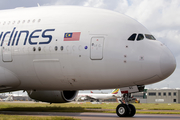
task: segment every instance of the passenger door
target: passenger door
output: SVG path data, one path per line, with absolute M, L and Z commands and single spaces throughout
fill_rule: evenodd
M 103 53 L 104 41 L 104 37 L 92 37 L 91 40 L 91 45 L 90 58 L 93 60 L 102 60 L 103 58 Z
M 12 62 L 12 55 L 11 46 L 8 46 L 8 41 L 4 41 L 2 48 L 2 61 L 5 62 Z

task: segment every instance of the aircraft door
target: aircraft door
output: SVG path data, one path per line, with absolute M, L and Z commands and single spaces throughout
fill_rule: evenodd
M 104 41 L 104 37 L 93 37 L 91 40 L 91 45 L 90 58 L 93 60 L 102 60 L 103 58 L 103 53 Z
M 8 46 L 8 41 L 4 41 L 2 48 L 2 58 L 3 62 L 12 62 L 12 55 L 11 46 Z

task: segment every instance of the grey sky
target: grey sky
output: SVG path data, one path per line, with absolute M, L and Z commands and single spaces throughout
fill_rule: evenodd
M 165 87 L 176 88 L 180 88 L 180 65 L 179 67 L 180 61 L 180 0 L 1 0 L 0 3 L 0 10 L 5 9 L 12 9 L 18 7 L 36 7 L 38 2 L 41 6 L 47 5 L 45 6 L 52 5 L 75 5 L 82 6 L 95 7 L 112 10 L 121 13 L 125 14 L 135 19 L 144 25 L 157 39 L 158 40 L 162 42 L 169 47 L 169 48 L 175 56 L 177 61 L 177 68 L 173 75 L 161 82 L 152 85 L 146 86 L 149 88 L 160 88 Z

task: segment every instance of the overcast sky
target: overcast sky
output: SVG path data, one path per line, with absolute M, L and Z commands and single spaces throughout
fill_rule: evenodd
M 95 7 L 112 10 L 121 13 L 125 14 L 135 19 L 144 25 L 156 38 L 158 40 L 164 43 L 172 52 L 176 58 L 177 63 L 177 67 L 176 70 L 170 77 L 163 81 L 152 85 L 147 86 L 147 88 L 161 88 L 165 87 L 176 88 L 180 88 L 180 34 L 180 0 L 0 0 L 0 10 L 5 9 L 12 9 L 18 7 L 36 7 L 38 2 L 40 6 L 61 5 L 73 5 L 82 6 Z

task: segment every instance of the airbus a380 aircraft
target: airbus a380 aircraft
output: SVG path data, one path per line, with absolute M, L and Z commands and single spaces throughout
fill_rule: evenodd
M 160 42 L 156 40 L 146 28 L 136 21 L 124 15 L 112 11 L 93 8 L 69 6 L 55 6 L 51 7 L 20 8 L 9 10 L 4 10 L 0 11 L 0 44 L 1 48 L 0 55 L 0 92 L 7 92 L 19 90 L 26 90 L 31 98 L 41 101 L 53 103 L 63 103 L 72 101 L 77 96 L 78 90 L 104 89 L 123 88 L 124 92 L 123 98 L 126 104 L 123 102 L 116 108 L 117 114 L 119 117 L 134 116 L 136 110 L 134 106 L 128 103 L 130 100 L 129 95 L 133 92 L 140 92 L 144 87 L 144 85 L 151 84 L 163 80 L 172 74 L 175 69 L 176 65 L 175 59 L 168 48 Z

